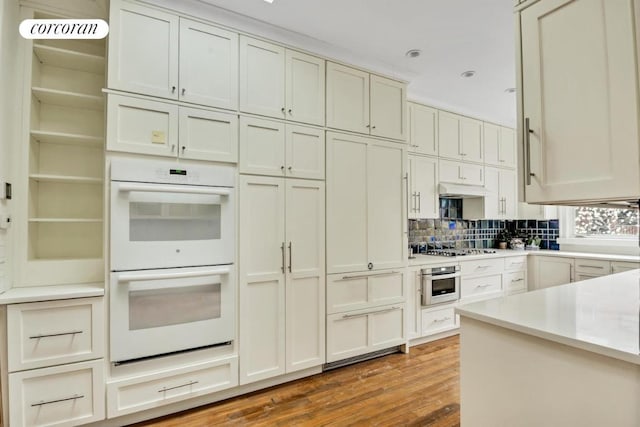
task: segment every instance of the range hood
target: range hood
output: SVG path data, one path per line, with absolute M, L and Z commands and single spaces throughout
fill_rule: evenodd
M 471 198 L 484 197 L 491 194 L 491 191 L 482 186 L 474 185 L 464 185 L 453 183 L 441 182 L 438 188 L 440 197 L 455 198 Z

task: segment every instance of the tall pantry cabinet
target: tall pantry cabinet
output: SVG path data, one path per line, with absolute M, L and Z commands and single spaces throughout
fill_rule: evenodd
M 18 242 L 17 252 L 19 274 L 16 280 L 18 286 L 49 285 L 103 281 L 103 235 L 104 101 L 101 91 L 105 78 L 105 40 L 24 40 L 24 62 L 23 121 L 26 125 L 23 130 L 19 170 L 25 170 L 24 181 L 18 183 L 16 195 L 27 195 L 18 208 L 22 213 L 16 215 Z M 58 17 L 23 7 L 22 18 L 48 19 Z

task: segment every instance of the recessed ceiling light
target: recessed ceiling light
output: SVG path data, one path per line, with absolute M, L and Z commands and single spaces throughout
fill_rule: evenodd
M 510 94 L 516 92 L 516 88 L 512 87 L 508 88 L 503 91 Z
M 410 58 L 415 58 L 420 56 L 421 55 L 421 51 L 418 49 L 412 49 L 408 51 L 407 51 L 405 55 Z
M 467 71 L 466 71 L 462 73 L 461 72 L 461 77 L 468 78 L 473 77 L 476 73 L 475 71 L 471 70 Z
M 274 0 L 263 0 L 266 2 L 271 4 L 271 2 L 272 4 Z

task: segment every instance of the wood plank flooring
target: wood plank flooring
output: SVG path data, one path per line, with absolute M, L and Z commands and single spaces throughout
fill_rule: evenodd
M 136 426 L 185 427 L 228 425 L 275 426 L 435 426 L 440 427 L 459 426 L 459 342 L 458 335 L 411 348 L 409 354 L 395 354 L 337 369 L 296 381 L 169 416 L 141 423 Z

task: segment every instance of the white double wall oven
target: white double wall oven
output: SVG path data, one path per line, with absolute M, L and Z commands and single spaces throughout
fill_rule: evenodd
M 110 340 L 110 356 L 113 364 L 231 342 L 235 339 L 235 167 L 224 165 L 185 165 L 169 161 L 133 159 L 113 159 L 111 164 L 110 203 L 111 207 Z

